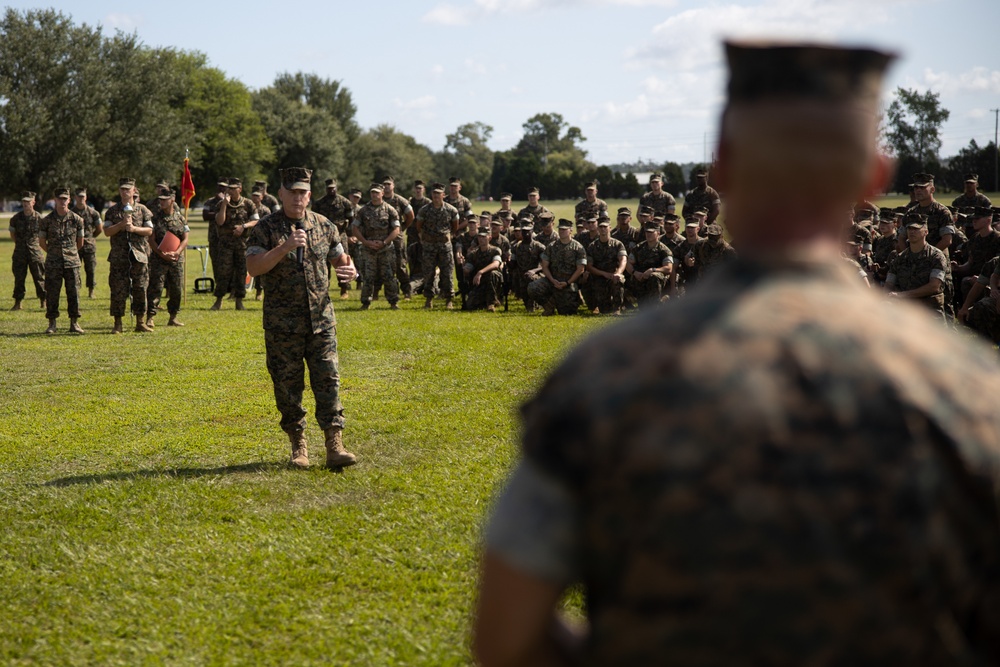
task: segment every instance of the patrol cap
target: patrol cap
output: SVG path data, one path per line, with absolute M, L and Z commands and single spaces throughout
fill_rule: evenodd
M 362 195 L 362 192 L 360 188 L 355 187 L 348 190 L 348 195 L 358 195 L 358 196 Z
M 706 227 L 706 232 L 708 236 L 722 236 L 723 232 L 722 228 L 716 223 L 712 223 Z
M 664 221 L 664 216 L 660 216 L 654 215 L 653 220 L 653 222 L 655 222 L 658 224 L 662 224 Z
M 251 196 L 256 195 L 260 195 L 262 198 L 263 192 L 263 188 L 259 186 L 255 185 L 254 185 L 251 190 Z
M 282 186 L 287 190 L 311 190 L 311 179 L 312 171 L 303 167 L 292 167 L 280 170 L 280 174 Z
M 393 184 L 394 186 L 394 181 L 393 177 L 387 175 L 387 176 L 383 177 L 382 181 L 381 181 L 383 185 L 388 184 Z
M 425 185 L 424 181 L 418 179 L 414 181 L 413 187 L 418 187 L 425 186 Z
M 174 198 L 174 192 L 168 187 L 159 191 L 158 199 L 163 200 L 169 200 Z
M 978 174 L 970 172 L 970 173 L 965 174 L 965 178 L 964 182 L 969 183 L 969 182 L 978 183 L 979 179 Z
M 686 219 L 685 227 L 688 228 L 693 227 L 700 228 L 700 222 L 696 220 L 693 217 L 689 216 Z
M 492 220 L 492 213 L 489 211 L 485 211 L 485 210 L 480 213 L 479 218 L 482 220 Z
M 325 186 L 328 188 L 337 186 L 337 181 L 333 178 L 329 178 L 325 180 Z
M 449 184 L 461 184 L 461 179 L 457 177 L 453 176 L 449 178 Z
M 383 194 L 384 190 L 382 184 L 378 183 L 372 183 L 369 188 L 369 192 L 373 192 L 376 191 Z
M 596 219 L 591 217 L 587 222 L 596 221 L 598 226 L 610 227 L 610 220 L 606 218 L 600 218 Z
M 880 207 L 879 212 L 880 220 L 883 222 L 887 221 L 887 217 L 891 222 L 891 219 L 895 214 L 893 209 L 888 207 Z
M 644 232 L 654 231 L 658 234 L 660 229 L 658 224 L 652 221 L 651 221 L 644 224 L 643 227 Z
M 266 181 L 260 180 L 255 180 L 254 185 L 254 187 L 258 187 L 262 189 L 266 188 L 267 184 Z
M 539 189 L 536 187 L 530 187 L 527 192 L 528 195 L 536 194 L 535 195 L 539 194 Z
M 862 208 L 855 212 L 855 217 L 859 219 L 866 219 L 864 220 L 873 219 L 875 216 L 876 212 L 870 209 L 866 208 Z
M 20 199 L 22 201 L 30 201 L 35 199 L 36 193 L 31 191 L 22 191 Z
M 909 209 L 905 206 L 898 206 L 893 209 L 894 214 L 897 215 L 905 215 Z
M 665 223 L 679 223 L 680 217 L 675 214 L 669 213 L 662 217 Z
M 228 179 L 228 187 L 242 187 L 242 182 L 240 178 L 232 177 Z
M 706 216 L 706 218 L 708 214 L 708 210 L 703 207 L 699 207 L 699 208 L 693 210 L 693 214 L 695 215 Z
M 445 185 L 439 182 L 435 182 L 431 184 L 431 192 L 438 192 L 445 193 Z
M 641 215 L 645 214 L 646 215 L 653 215 L 655 212 L 653 208 L 647 205 L 643 205 L 639 207 L 638 212 Z
M 555 219 L 555 215 L 550 211 L 544 211 L 538 215 L 538 220 L 546 221 Z
M 479 236 L 488 236 L 490 235 L 490 231 L 487 227 L 483 226 L 480 226 L 477 232 L 478 237 Z
M 155 187 L 158 188 L 168 189 L 170 186 L 168 182 L 165 179 L 161 179 L 160 181 L 156 183 Z
M 135 179 L 128 177 L 121 177 L 119 180 L 119 187 L 135 187 Z
M 591 189 L 595 189 L 596 191 L 596 183 L 593 181 L 589 181 L 584 184 L 585 191 L 586 190 Z
M 476 218 L 477 217 L 475 213 L 471 210 L 470 210 L 465 213 L 465 217 L 468 219 Z
M 503 222 L 498 215 L 493 215 L 490 220 L 490 224 L 493 225 L 497 225 L 498 227 L 503 225 Z
M 698 167 L 700 168 L 695 169 L 694 174 L 697 178 L 707 177 L 708 173 L 707 169 L 703 167 Z
M 83 196 L 87 194 L 87 189 L 83 187 L 81 187 L 74 190 L 74 195 L 77 196 Z
M 229 183 L 227 177 L 224 177 L 220 176 L 217 180 L 217 186 L 221 186 L 228 187 Z
M 651 183 L 655 181 L 660 182 L 662 182 L 663 179 L 661 174 L 657 173 L 653 173 L 650 177 L 649 182 Z
M 620 216 L 631 216 L 631 210 L 627 207 L 621 207 L 617 210 L 617 214 L 620 218 Z
M 61 198 L 70 199 L 70 192 L 69 188 L 65 187 L 58 187 L 60 188 L 55 188 L 54 193 L 54 198 Z
M 934 180 L 934 175 L 926 173 L 917 173 L 912 176 L 912 186 L 928 186 L 933 184 Z
M 508 192 L 505 192 L 501 193 L 500 198 L 502 200 L 512 200 L 512 194 Z
M 570 219 L 560 218 L 558 221 L 558 229 L 572 229 L 573 223 Z
M 975 219 L 986 217 L 992 217 L 994 212 L 992 207 L 975 206 L 973 211 L 972 216 Z
M 533 228 L 534 220 L 528 216 L 523 216 L 518 221 L 522 228 L 527 225 Z
M 914 228 L 927 227 L 927 217 L 923 215 L 913 212 L 905 214 L 904 222 L 907 229 Z
M 584 218 L 584 221 L 588 223 L 597 223 L 600 221 L 600 217 L 598 215 L 594 214 L 590 214 Z
M 513 215 L 513 211 L 509 210 L 503 210 L 496 212 L 496 216 L 500 218 L 511 218 Z

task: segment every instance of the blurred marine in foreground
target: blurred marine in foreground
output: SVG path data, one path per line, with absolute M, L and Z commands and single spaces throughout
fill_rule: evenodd
M 840 258 L 844 214 L 855 202 L 880 193 L 891 175 L 890 163 L 876 151 L 877 114 L 883 73 L 893 57 L 875 50 L 728 42 L 729 83 L 714 180 L 728 196 L 727 227 L 741 256 L 690 288 L 686 298 L 599 333 L 571 354 L 524 407 L 523 455 L 488 526 L 473 650 L 482 664 L 873 665 L 1000 664 L 1000 530 L 996 503 L 1000 465 L 1000 371 L 988 349 L 959 343 L 922 309 L 905 303 L 886 303 L 860 286 Z M 583 584 L 588 626 L 574 631 L 555 612 L 565 588 Z

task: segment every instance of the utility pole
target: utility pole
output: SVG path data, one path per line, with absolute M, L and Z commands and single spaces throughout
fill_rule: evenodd
M 1000 144 L 998 144 L 998 129 L 1000 129 L 1000 109 L 993 109 L 989 110 L 995 113 L 995 136 L 994 140 L 995 154 L 995 169 L 994 173 L 995 177 L 994 186 L 994 192 L 1000 192 Z

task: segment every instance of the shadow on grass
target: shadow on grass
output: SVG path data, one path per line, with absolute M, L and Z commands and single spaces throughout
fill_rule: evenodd
M 215 476 L 242 473 L 249 473 L 272 472 L 290 469 L 288 462 L 260 462 L 254 463 L 208 468 L 175 468 L 138 470 L 130 472 L 122 472 L 88 475 L 69 476 L 48 481 L 43 486 L 61 487 L 82 484 L 100 484 L 105 482 L 128 481 L 147 478 L 163 478 L 167 477 L 184 478 L 194 478 L 206 476 Z

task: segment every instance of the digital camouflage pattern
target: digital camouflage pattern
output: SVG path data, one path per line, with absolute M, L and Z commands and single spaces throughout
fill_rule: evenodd
M 917 213 L 926 217 L 928 233 L 926 240 L 930 245 L 935 245 L 941 240 L 941 236 L 949 234 L 956 235 L 956 230 L 951 213 L 948 208 L 939 202 L 935 201 L 928 206 L 917 206 L 911 209 L 911 212 Z
M 675 232 L 672 237 L 661 236 L 660 241 L 662 243 L 670 250 L 673 257 L 679 257 L 681 249 L 686 240 L 684 236 L 677 232 Z
M 861 286 L 842 264 L 761 266 L 736 259 L 705 279 L 682 300 L 599 332 L 570 355 L 524 408 L 524 456 L 568 489 L 580 511 L 578 558 L 591 629 L 582 653 L 585 664 L 628 665 L 670 663 L 681 665 L 900 665 L 998 664 L 1000 615 L 1000 523 L 997 507 L 1000 435 L 1000 372 L 994 352 L 946 332 L 918 309 L 904 303 L 884 304 L 884 295 Z
M 340 194 L 328 194 L 314 201 L 311 207 L 313 211 L 325 217 L 336 225 L 339 233 L 343 236 L 347 233 L 347 229 L 354 217 L 353 207 L 349 199 Z
M 699 277 L 704 276 L 707 271 L 724 262 L 732 260 L 736 258 L 736 251 L 725 241 L 720 238 L 720 242 L 714 243 L 708 239 L 703 239 L 696 244 L 693 249 L 694 254 Z
M 705 209 L 709 214 L 709 218 L 712 218 L 712 211 L 714 206 L 721 205 L 721 197 L 717 191 L 710 186 L 706 185 L 705 187 L 696 187 L 685 194 L 681 217 L 683 218 L 694 213 L 697 209 Z
M 459 217 L 459 211 L 452 205 L 446 203 L 440 208 L 436 208 L 431 204 L 422 207 L 417 213 L 416 218 L 421 224 L 421 234 L 424 242 L 437 243 L 450 243 L 453 224 L 457 224 Z
M 590 202 L 585 198 L 575 205 L 575 220 L 586 219 L 594 217 L 599 217 L 601 213 L 607 213 L 608 209 L 607 203 L 603 200 L 596 197 L 594 202 Z
M 968 322 L 969 326 L 981 334 L 994 344 L 1000 343 L 1000 302 L 1000 294 L 994 294 L 990 289 L 986 296 L 980 299 L 970 308 Z M 984 265 L 982 273 L 977 277 L 977 281 L 988 288 L 994 275 L 1000 280 L 1000 257 L 994 257 Z
M 643 234 L 641 230 L 631 226 L 623 227 L 619 225 L 614 228 L 611 232 L 611 237 L 623 243 L 627 250 L 631 250 L 635 246 L 644 241 Z
M 236 226 L 243 227 L 252 220 L 257 208 L 249 198 L 241 196 L 238 201 L 230 201 L 227 206 L 225 223 L 221 225 L 213 222 L 218 234 L 216 256 L 215 276 L 216 282 L 214 296 L 219 299 L 230 292 L 235 299 L 243 299 L 246 294 L 246 258 L 247 239 L 250 232 L 244 228 L 241 234 L 236 235 Z
M 467 213 L 472 210 L 472 205 L 470 200 L 466 197 L 460 194 L 456 197 L 453 198 L 447 193 L 444 198 L 444 202 L 456 209 L 459 215 L 459 221 L 464 220 Z
M 148 262 L 149 249 L 147 237 L 122 231 L 110 238 L 110 249 L 108 260 L 112 265 L 122 265 L 128 263 L 130 257 L 143 264 Z M 145 205 L 136 203 L 131 213 L 133 226 L 140 227 L 152 227 L 152 213 Z M 127 215 L 120 203 L 116 203 L 108 209 L 105 215 L 105 227 L 112 226 L 123 221 Z
M 399 285 L 396 279 L 395 257 L 396 251 L 395 246 L 391 243 L 378 251 L 362 246 L 359 249 L 361 260 L 360 268 L 362 283 L 361 303 L 370 303 L 376 285 L 384 285 L 387 301 L 392 304 L 398 300 Z M 359 229 L 364 238 L 370 241 L 384 241 L 394 229 L 400 227 L 399 215 L 394 207 L 384 201 L 377 206 L 369 202 L 359 209 L 352 224 L 355 229 Z
M 12 257 L 12 269 L 14 276 L 13 298 L 17 301 L 23 300 L 26 294 L 25 287 L 26 278 L 30 270 L 37 298 L 45 299 L 44 282 L 44 267 L 45 257 L 37 241 L 38 227 L 43 217 L 37 211 L 33 211 L 31 216 L 26 216 L 22 210 L 12 216 L 9 225 L 9 231 L 15 234 L 14 250 Z
M 306 413 L 302 404 L 304 385 L 304 361 L 309 370 L 310 384 L 316 403 L 316 417 L 319 427 L 324 430 L 335 426 L 342 429 L 345 425 L 342 405 L 339 396 L 339 360 L 335 327 L 315 333 L 293 333 L 265 330 L 265 346 L 267 367 L 272 380 L 277 409 L 281 415 L 280 426 L 286 432 L 303 431 L 306 425 Z
M 552 231 L 547 233 L 543 231 L 538 232 L 533 235 L 534 239 L 543 245 L 547 247 L 558 240 L 558 233 L 553 229 Z
M 123 317 L 125 313 L 125 302 L 131 295 L 131 311 L 138 317 L 144 317 L 147 309 L 146 300 L 149 278 L 148 261 L 149 249 L 147 237 L 122 231 L 110 237 L 109 263 L 110 315 L 114 317 Z M 133 226 L 142 227 L 152 227 L 152 214 L 146 206 L 136 203 L 131 213 Z M 117 203 L 108 209 L 105 215 L 105 227 L 112 226 L 121 222 L 129 214 L 124 211 L 121 203 Z
M 529 242 L 521 241 L 514 244 L 511 251 L 512 263 L 510 274 L 512 283 L 511 287 L 517 297 L 523 300 L 526 306 L 533 306 L 533 302 L 528 294 L 527 288 L 536 275 L 540 274 L 541 266 L 541 256 L 545 250 L 545 246 L 533 239 Z
M 550 275 L 557 280 L 566 281 L 574 274 L 578 266 L 585 266 L 587 261 L 585 249 L 577 242 L 570 239 L 568 243 L 563 243 L 558 239 L 545 249 L 541 256 L 542 261 L 548 261 Z M 571 284 L 562 289 L 556 289 L 548 278 L 543 276 L 531 282 L 527 289 L 529 297 L 536 303 L 547 305 L 552 299 L 552 305 L 561 314 L 573 314 L 578 310 L 580 303 L 580 292 L 577 284 Z
M 534 222 L 533 232 L 537 235 L 541 230 L 544 224 L 541 218 L 542 214 L 547 214 L 554 217 L 551 211 L 541 204 L 533 205 L 527 205 L 519 211 L 515 217 L 517 219 L 524 217 L 530 217 Z
M 676 202 L 674 197 L 668 191 L 662 190 L 658 195 L 649 190 L 640 197 L 640 206 L 650 206 L 654 211 L 654 217 L 659 216 L 663 216 L 675 212 Z
M 992 204 L 989 198 L 980 192 L 977 192 L 974 196 L 970 197 L 964 193 L 954 199 L 952 205 L 955 209 L 960 210 L 964 208 L 977 207 L 991 208 Z
M 80 317 L 78 286 L 80 282 L 79 273 L 81 262 L 77 247 L 77 240 L 84 237 L 84 219 L 71 210 L 61 217 L 54 211 L 45 216 L 39 226 L 38 237 L 46 241 L 48 251 L 46 256 L 45 271 L 46 317 L 51 320 L 59 318 L 59 304 L 61 291 L 64 284 L 67 298 L 67 313 L 69 317 L 75 319 Z
M 943 313 L 944 303 L 944 292 L 946 283 L 950 282 L 950 264 L 944 252 L 927 242 L 921 252 L 914 252 L 908 247 L 896 257 L 890 266 L 886 284 L 891 284 L 896 291 L 907 291 L 916 289 L 927 284 L 933 276 L 941 280 L 940 292 L 920 300 L 930 307 Z
M 162 259 L 155 252 L 151 252 L 149 267 L 150 271 L 149 286 L 147 292 L 147 317 L 154 317 L 160 309 L 162 290 L 166 288 L 168 297 L 167 310 L 172 316 L 179 312 L 183 294 L 184 263 L 185 259 L 183 251 L 175 263 Z M 181 239 L 189 232 L 189 228 L 180 212 L 176 210 L 169 215 L 160 209 L 154 214 L 153 221 L 154 233 L 151 241 L 157 248 L 168 231 Z
M 473 310 L 485 308 L 490 305 L 495 305 L 499 303 L 503 282 L 503 275 L 498 265 L 502 261 L 500 248 L 494 245 L 488 245 L 485 250 L 478 247 L 472 249 L 466 258 L 466 267 L 471 269 L 469 276 L 469 295 L 464 305 L 466 310 Z M 494 261 L 498 262 L 497 268 L 482 275 L 479 286 L 472 285 L 472 277 Z
M 383 200 L 397 211 L 401 225 L 401 232 L 393 241 L 393 268 L 398 284 L 405 295 L 409 298 L 412 292 L 409 279 L 406 248 L 407 241 L 405 235 L 409 230 L 409 224 L 404 230 L 402 226 L 405 222 L 405 216 L 407 212 L 413 212 L 408 199 L 395 192 L 391 197 L 387 197 Z
M 658 242 L 652 246 L 644 242 L 633 249 L 629 254 L 628 260 L 632 267 L 634 272 L 644 272 L 651 269 L 672 266 L 674 259 L 671 251 L 663 242 Z M 637 300 L 641 303 L 659 300 L 667 283 L 668 274 L 653 272 L 644 280 L 632 279 L 630 286 Z
M 570 239 L 568 243 L 557 242 L 547 246 L 540 258 L 544 261 L 548 261 L 549 271 L 554 278 L 565 281 L 569 279 L 576 270 L 578 266 L 587 264 L 587 252 L 582 245 Z
M 591 292 L 592 298 L 588 303 L 591 308 L 597 307 L 602 313 L 610 313 L 618 310 L 623 306 L 624 298 L 624 272 L 621 280 L 609 279 L 593 274 L 588 276 L 586 289 Z M 627 251 L 623 243 L 611 237 L 606 243 L 597 238 L 586 249 L 588 267 L 594 267 L 603 271 L 615 272 L 622 260 L 627 260 Z
M 993 229 L 991 229 L 988 234 L 984 237 L 977 233 L 972 236 L 965 245 L 965 251 L 970 261 L 972 275 L 978 275 L 982 270 L 987 261 L 1000 254 L 1000 233 Z
M 433 297 L 435 269 L 441 270 L 438 277 L 440 295 L 450 301 L 454 296 L 453 276 L 455 272 L 455 258 L 453 252 L 453 245 L 449 242 L 436 242 L 422 241 L 421 246 L 422 257 L 421 261 L 424 271 L 422 284 L 424 297 L 429 299 Z
M 97 260 L 96 249 L 96 238 L 98 234 L 97 230 L 102 221 L 100 214 L 95 208 L 88 205 L 82 209 L 74 207 L 70 209 L 84 219 L 84 246 L 78 251 L 86 277 L 86 285 L 88 289 L 93 289 L 96 285 L 96 264 Z

